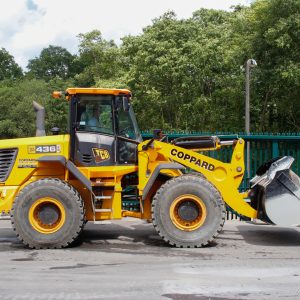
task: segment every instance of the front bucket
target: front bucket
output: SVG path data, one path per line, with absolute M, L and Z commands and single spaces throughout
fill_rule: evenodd
M 300 179 L 290 168 L 294 160 L 292 157 L 287 156 L 273 160 L 263 165 L 258 171 L 258 175 L 251 180 L 251 186 L 252 202 L 256 204 L 256 209 L 258 209 L 258 216 L 265 221 L 282 226 L 299 225 L 300 223 Z M 262 171 L 265 171 L 262 175 Z

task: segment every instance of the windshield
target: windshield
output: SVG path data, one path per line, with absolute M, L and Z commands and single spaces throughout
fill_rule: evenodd
M 113 126 L 112 109 L 112 104 L 113 96 L 107 95 L 88 95 L 80 97 L 80 101 L 78 106 L 77 119 L 77 129 L 80 131 L 89 131 L 110 134 L 114 134 Z
M 142 139 L 131 104 L 128 110 L 124 110 L 123 103 L 123 96 L 103 95 L 81 95 L 77 108 L 77 131 L 85 131 L 101 133 L 112 135 L 114 135 L 114 126 L 117 127 L 117 135 L 140 142 L 142 141 Z M 113 119 L 112 103 L 115 103 L 116 115 L 117 116 L 115 125 Z

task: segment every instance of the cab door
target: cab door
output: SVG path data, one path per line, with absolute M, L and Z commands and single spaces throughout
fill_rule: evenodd
M 137 123 L 133 110 L 128 98 L 129 97 L 119 96 L 116 99 L 116 109 L 115 113 L 116 119 L 117 145 L 117 164 L 137 164 L 137 146 L 142 140 L 141 134 L 139 129 Z M 126 103 L 124 106 L 124 102 Z
M 114 118 L 113 104 L 114 96 L 110 95 L 80 95 L 77 101 L 75 135 L 75 142 L 74 161 L 77 166 L 107 166 L 116 164 L 116 144 Z

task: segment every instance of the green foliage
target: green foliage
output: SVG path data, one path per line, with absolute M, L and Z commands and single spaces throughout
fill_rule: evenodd
M 35 123 L 36 118 L 33 107 L 32 101 L 36 101 L 45 107 L 46 111 L 46 130 L 49 134 L 51 127 L 57 126 L 61 128 L 64 133 L 66 131 L 67 123 L 67 105 L 66 101 L 53 99 L 51 97 L 51 93 L 53 89 L 50 84 L 40 80 L 24 80 L 14 83 L 9 86 L 4 86 L 0 85 L 0 137 L 3 138 L 19 137 L 34 136 L 36 128 Z
M 258 67 L 255 71 L 253 85 L 255 91 L 253 105 L 253 127 L 261 131 L 299 131 L 300 127 L 300 49 L 300 0 L 261 0 L 254 3 L 250 9 L 244 10 L 243 15 L 243 22 L 248 25 L 236 28 L 237 33 L 242 37 L 246 37 L 246 53 L 254 57 L 258 63 Z
M 78 63 L 83 67 L 83 71 L 79 74 L 75 76 L 76 84 L 82 87 L 88 87 L 94 85 L 97 81 L 106 80 L 110 80 L 116 77 L 121 76 L 122 72 L 122 63 L 120 54 L 120 50 L 113 41 L 107 41 L 102 38 L 101 32 L 97 30 L 94 30 L 85 34 L 79 34 L 79 42 L 80 40 L 79 49 L 79 55 Z
M 60 79 L 66 79 L 74 76 L 78 65 L 74 61 L 75 57 L 64 48 L 58 46 L 54 46 L 50 45 L 50 46 L 42 50 L 40 56 L 30 60 L 27 67 L 29 71 L 27 73 L 28 78 L 33 78 L 44 79 L 46 82 L 56 77 Z
M 155 20 L 153 24 L 145 29 L 143 35 L 135 37 L 128 37 L 123 39 L 123 50 L 129 58 L 130 80 L 129 85 L 138 97 L 135 104 L 141 128 L 161 127 L 167 130 L 214 130 L 218 129 L 227 130 L 233 125 L 227 121 L 226 115 L 231 113 L 240 95 L 233 90 L 240 87 L 237 80 L 232 81 L 232 77 L 241 76 L 239 66 L 233 59 L 227 55 L 226 48 L 229 48 L 228 39 L 231 33 L 228 25 L 230 14 L 226 12 L 202 9 L 194 13 L 192 19 L 182 20 L 177 20 L 175 14 L 170 12 Z M 224 115 L 224 123 L 220 122 Z
M 138 97 L 135 104 L 142 129 L 161 127 L 168 130 L 195 130 L 242 131 L 244 127 L 244 97 L 245 74 L 242 68 L 248 58 L 255 58 L 259 66 L 251 72 L 251 131 L 300 131 L 300 103 L 299 94 L 300 55 L 299 51 L 300 37 L 300 0 L 258 0 L 249 8 L 238 6 L 231 12 L 202 9 L 194 13 L 191 19 L 179 20 L 170 12 L 155 20 L 152 26 L 148 26 L 140 36 L 123 38 L 123 51 L 128 58 L 128 84 Z
M 23 77 L 23 73 L 22 70 L 15 61 L 12 55 L 10 55 L 4 48 L 0 48 L 0 81 L 3 80 L 7 79 L 12 80 Z
M 112 41 L 105 40 L 98 29 L 79 35 L 79 52 L 77 56 L 72 55 L 64 48 L 53 46 L 43 49 L 40 56 L 29 61 L 27 75 L 22 80 L 22 71 L 14 61 L 13 57 L 4 49 L 0 50 L 0 137 L 8 137 L 34 135 L 35 129 L 35 118 L 31 104 L 32 100 L 42 103 L 46 109 L 46 126 L 48 133 L 52 126 L 59 126 L 64 133 L 67 129 L 67 115 L 68 105 L 65 101 L 50 99 L 50 93 L 56 89 L 63 90 L 74 85 L 84 87 L 128 88 L 132 90 L 134 97 L 133 103 L 141 130 L 161 128 L 167 131 L 231 131 L 240 132 L 244 130 L 244 112 L 245 62 L 250 58 L 254 58 L 259 65 L 251 71 L 251 131 L 300 131 L 300 0 L 258 0 L 253 2 L 250 7 L 236 6 L 229 12 L 205 9 L 196 10 L 191 18 L 179 20 L 173 12 L 168 12 L 153 20 L 152 24 L 146 27 L 140 35 L 123 37 L 120 47 Z

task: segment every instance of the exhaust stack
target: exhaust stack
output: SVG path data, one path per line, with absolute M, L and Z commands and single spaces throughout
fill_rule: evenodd
M 44 136 L 46 135 L 45 128 L 45 108 L 37 102 L 33 101 L 33 106 L 36 113 L 36 136 Z

